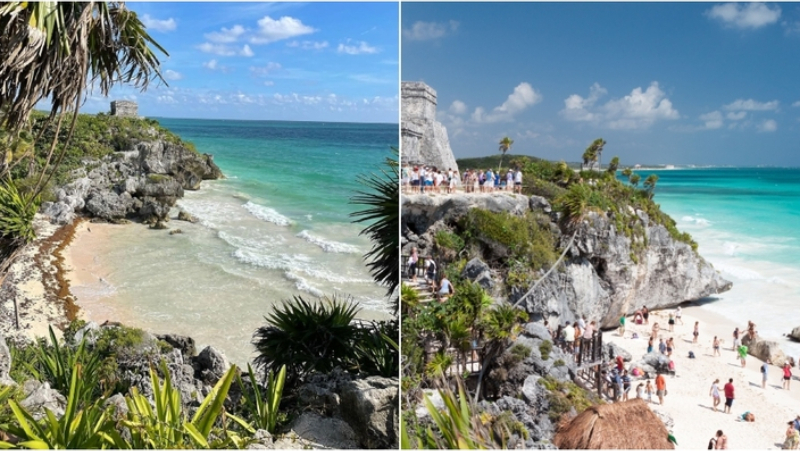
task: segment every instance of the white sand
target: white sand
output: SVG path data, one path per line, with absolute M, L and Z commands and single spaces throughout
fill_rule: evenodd
M 654 395 L 653 410 L 667 413 L 674 421 L 673 433 L 681 449 L 706 449 L 709 439 L 720 429 L 727 435 L 730 449 L 773 449 L 781 447 L 788 421 L 800 414 L 800 381 L 794 380 L 789 391 L 782 389 L 782 371 L 780 367 L 770 366 L 766 390 L 761 388 L 761 361 L 749 355 L 746 361 L 746 367 L 742 368 L 735 354 L 731 349 L 734 327 L 746 330 L 747 318 L 742 318 L 741 324 L 733 324 L 699 307 L 683 308 L 683 326 L 679 322 L 672 333 L 667 331 L 667 312 L 651 312 L 649 325 L 628 325 L 624 339 L 615 332 L 606 332 L 603 338 L 621 346 L 632 353 L 634 363 L 645 354 L 652 324 L 656 320 L 662 328 L 660 336 L 664 338 L 674 337 L 675 347 L 672 358 L 676 366 L 676 377 L 667 377 L 668 395 L 660 407 Z M 724 406 L 725 400 L 722 388 L 732 377 L 735 390 L 735 400 L 730 414 L 713 411 L 710 387 L 717 377 L 720 381 L 721 402 L 720 409 Z M 715 334 L 722 339 L 721 357 L 713 357 L 712 341 Z M 757 420 L 753 424 L 736 420 L 746 411 L 752 412 Z M 691 344 L 694 321 L 700 321 L 698 344 Z M 630 339 L 633 330 L 640 334 L 638 339 Z M 694 351 L 695 359 L 688 359 L 688 350 Z M 634 381 L 631 393 L 635 395 L 635 388 L 639 381 Z M 793 372 L 796 378 L 799 371 L 795 368 Z M 658 340 L 654 340 L 657 351 Z

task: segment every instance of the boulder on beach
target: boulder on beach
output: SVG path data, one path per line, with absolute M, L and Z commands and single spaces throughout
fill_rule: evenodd
M 791 339 L 796 341 L 800 341 L 800 326 L 796 326 L 791 332 L 788 336 Z
M 760 340 L 755 340 L 748 348 L 748 353 L 762 361 L 770 361 L 772 364 L 780 366 L 787 360 L 785 355 L 778 343 L 774 341 Z

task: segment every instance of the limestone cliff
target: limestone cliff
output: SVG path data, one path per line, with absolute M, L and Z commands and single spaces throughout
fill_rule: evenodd
M 429 165 L 443 170 L 452 169 L 459 170 L 450 146 L 446 128 L 436 120 L 436 108 L 437 102 L 436 91 L 424 83 L 420 82 L 402 82 L 401 97 L 401 108 L 402 162 L 414 165 Z
M 581 315 L 600 321 L 602 327 L 615 327 L 620 315 L 644 306 L 653 309 L 672 307 L 686 301 L 699 299 L 730 289 L 731 283 L 723 279 L 716 270 L 687 244 L 673 239 L 665 227 L 655 223 L 642 211 L 635 211 L 644 228 L 646 246 L 636 251 L 632 245 L 635 239 L 617 231 L 615 223 L 604 215 L 592 213 L 577 227 L 576 237 L 563 263 L 554 271 L 522 302 L 532 319 L 555 316 L 561 321 L 572 320 Z M 405 255 L 412 245 L 419 247 L 423 256 L 433 249 L 436 231 L 452 229 L 454 223 L 472 208 L 481 208 L 497 213 L 504 211 L 520 216 L 533 209 L 551 215 L 551 228 L 562 251 L 572 236 L 562 235 L 547 201 L 537 196 L 528 197 L 504 193 L 438 196 L 412 195 L 403 197 L 401 227 Z M 499 271 L 490 271 L 488 275 L 494 283 L 486 284 L 493 296 L 516 302 L 531 286 L 507 288 Z M 487 274 L 472 277 L 487 279 Z
M 106 155 L 99 160 L 85 159 L 82 167 L 74 170 L 69 174 L 70 181 L 56 190 L 56 201 L 43 203 L 42 212 L 54 222 L 62 224 L 68 223 L 79 213 L 114 222 L 129 218 L 139 219 L 150 224 L 167 219 L 170 209 L 186 190 L 197 190 L 202 180 L 222 178 L 222 173 L 214 163 L 211 155 L 198 153 L 159 135 L 155 135 L 151 138 L 131 143 L 129 148 Z

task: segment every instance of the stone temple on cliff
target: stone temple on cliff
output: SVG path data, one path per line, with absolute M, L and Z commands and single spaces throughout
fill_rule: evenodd
M 111 102 L 111 106 L 110 115 L 114 116 L 129 117 L 138 117 L 138 106 L 136 102 L 124 100 L 117 100 Z
M 452 169 L 459 170 L 450 146 L 446 128 L 436 120 L 436 110 L 437 100 L 436 91 L 423 82 L 402 82 L 401 89 L 401 162 L 413 165 L 426 165 L 435 167 L 443 170 Z

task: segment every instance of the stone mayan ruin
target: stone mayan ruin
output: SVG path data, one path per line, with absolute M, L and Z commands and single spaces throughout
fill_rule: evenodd
M 111 109 L 110 113 L 112 116 L 131 117 L 138 117 L 138 106 L 136 102 L 121 100 L 111 101 Z
M 436 110 L 437 100 L 436 91 L 426 84 L 421 82 L 402 82 L 401 93 L 401 112 L 402 162 L 414 165 L 429 165 L 443 170 L 452 169 L 458 169 L 449 141 L 446 128 L 440 123 L 436 121 Z

